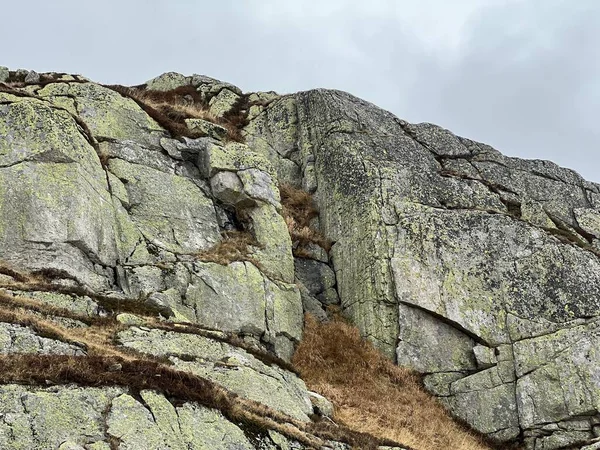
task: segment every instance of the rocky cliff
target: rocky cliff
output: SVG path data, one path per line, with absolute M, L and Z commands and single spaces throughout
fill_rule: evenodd
M 404 444 L 372 439 L 339 425 L 334 434 L 328 421 L 314 419 L 326 400 L 311 393 L 289 362 L 302 336 L 305 311 L 325 320 L 333 304 L 388 358 L 423 375 L 424 386 L 455 415 L 501 448 L 515 442 L 533 450 L 599 448 L 594 440 L 600 433 L 599 321 L 600 291 L 600 186 L 552 163 L 505 157 L 494 149 L 431 124 L 411 124 L 344 92 L 316 90 L 294 94 L 244 93 L 235 86 L 200 75 L 165 74 L 138 87 L 102 86 L 79 76 L 0 69 L 0 358 L 0 449 L 215 449 L 368 448 Z

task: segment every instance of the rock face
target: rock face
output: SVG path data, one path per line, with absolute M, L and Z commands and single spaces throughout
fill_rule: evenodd
M 529 450 L 551 450 L 591 444 L 600 431 L 600 331 L 600 186 L 552 163 L 506 157 L 489 146 L 466 139 L 432 124 L 411 124 L 342 91 L 316 90 L 283 96 L 272 93 L 243 94 L 237 87 L 200 75 L 165 74 L 146 83 L 145 88 L 163 92 L 186 91 L 206 105 L 201 117 L 188 117 L 183 124 L 194 137 L 172 135 L 158 116 L 132 97 L 76 76 L 0 70 L 0 98 L 0 248 L 2 305 L 25 297 L 46 306 L 21 323 L 0 316 L 0 354 L 71 358 L 98 352 L 82 330 L 109 314 L 118 313 L 110 353 L 123 359 L 111 369 L 119 373 L 131 352 L 199 377 L 302 425 L 315 411 L 305 385 L 286 365 L 302 335 L 304 310 L 326 319 L 325 307 L 339 304 L 344 314 L 387 356 L 424 374 L 424 385 L 456 415 L 478 431 L 499 442 L 522 441 Z M 63 385 L 35 386 L 0 384 L 0 447 L 8 449 L 285 449 L 310 447 L 275 428 L 254 430 L 222 412 L 193 400 L 179 401 L 148 387 Z M 318 247 L 313 258 L 294 258 L 278 184 L 300 187 L 314 195 L 321 215 L 313 224 L 334 244 L 329 253 Z M 233 233 L 246 233 L 252 240 L 231 260 L 223 256 Z M 51 315 L 56 329 L 38 324 L 39 314 Z M 229 135 L 235 119 L 245 144 Z M 332 448 L 346 448 L 342 443 L 321 443 Z
M 2 292 L 11 300 L 25 298 L 59 310 L 40 310 L 45 321 L 41 327 L 34 317 L 11 316 L 0 319 L 0 354 L 10 356 L 16 354 L 86 356 L 91 350 L 88 340 L 61 336 L 87 328 L 85 317 L 97 318 L 108 314 L 107 306 L 67 288 L 77 286 L 95 295 L 111 296 L 138 313 L 117 316 L 123 330 L 113 336 L 117 351 L 131 351 L 160 358 L 179 370 L 207 379 L 243 398 L 258 402 L 300 422 L 308 422 L 313 410 L 308 389 L 294 373 L 273 363 L 288 361 L 302 336 L 303 310 L 299 290 L 295 283 L 291 242 L 281 211 L 275 170 L 269 161 L 241 143 L 227 141 L 224 127 L 214 123 L 207 138 L 174 139 L 132 99 L 104 86 L 77 78 L 48 80 L 39 74 L 0 90 L 0 261 L 22 271 L 51 273 L 65 293 L 52 292 L 52 287 L 20 283 L 23 290 L 11 289 L 17 280 L 5 275 Z M 94 388 L 82 386 L 32 387 L 8 384 L 0 386 L 0 447 L 4 449 L 198 449 L 305 448 L 275 431 L 259 433 L 237 425 L 218 411 L 192 402 L 176 403 L 156 391 L 116 387 Z M 250 258 L 223 264 L 212 263 L 227 238 L 222 232 L 241 227 L 233 215 L 244 216 L 254 239 Z M 193 82 L 215 115 L 222 118 L 242 94 L 238 89 L 203 76 Z M 190 323 L 220 339 L 156 329 L 143 316 L 154 310 L 170 322 Z M 192 81 L 165 75 L 149 83 L 156 89 L 169 90 Z M 239 179 L 228 198 L 215 178 Z M 262 362 L 244 348 L 273 354 L 273 361 Z M 14 73 L 6 71 L 1 80 L 11 82 Z M 238 336 L 230 345 L 223 340 L 225 336 Z
M 600 211 L 600 186 L 550 162 L 507 158 L 489 146 L 457 136 L 432 124 L 408 124 L 385 111 L 340 91 L 315 90 L 277 99 L 264 110 L 255 113 L 248 129 L 248 142 L 263 150 L 287 175 L 290 162 L 297 168 L 295 182 L 314 192 L 319 204 L 321 231 L 335 242 L 332 252 L 339 296 L 345 314 L 389 357 L 424 374 L 424 384 L 448 406 L 453 413 L 494 440 L 504 442 L 522 438 L 531 449 L 559 449 L 591 440 L 598 434 L 600 382 L 598 376 L 598 336 L 596 332 L 600 302 L 600 258 L 597 221 Z

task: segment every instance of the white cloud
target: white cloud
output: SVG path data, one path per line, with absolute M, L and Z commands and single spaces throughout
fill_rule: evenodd
M 596 153 L 600 143 L 596 122 L 600 100 L 600 59 L 597 55 L 600 38 L 600 2 L 596 0 L 418 0 L 246 0 L 103 1 L 99 2 L 29 0 L 23 3 L 11 2 L 3 6 L 3 17 L 15 19 L 3 21 L 0 38 L 4 44 L 0 64 L 42 70 L 76 71 L 103 82 L 136 84 L 163 72 L 202 73 L 238 84 L 244 90 L 275 90 L 287 92 L 318 87 L 340 88 L 379 105 L 409 120 L 435 122 L 463 135 L 496 145 L 501 151 L 520 156 L 554 159 L 600 181 L 600 162 Z

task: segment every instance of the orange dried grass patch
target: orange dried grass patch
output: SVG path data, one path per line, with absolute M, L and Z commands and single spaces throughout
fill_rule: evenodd
M 437 400 L 422 388 L 418 375 L 407 369 L 396 366 L 382 355 L 369 343 L 361 338 L 358 330 L 339 319 L 324 324 L 307 314 L 303 340 L 300 344 L 293 359 L 294 364 L 309 388 L 329 398 L 335 405 L 335 420 L 354 430 L 370 434 L 381 439 L 388 439 L 422 450 L 454 449 L 459 450 L 490 450 L 481 437 L 453 420 Z
M 252 256 L 252 247 L 258 247 L 259 245 L 254 238 L 249 232 L 241 231 L 233 231 L 223 233 L 224 239 L 209 249 L 195 254 L 196 258 L 205 262 L 213 262 L 218 264 L 225 265 L 235 261 L 249 261 L 255 264 L 257 263 Z
M 116 91 L 122 95 L 133 99 L 153 119 L 175 137 L 185 136 L 192 138 L 204 137 L 203 134 L 190 130 L 185 122 L 185 119 L 192 118 L 202 119 L 220 125 L 227 129 L 227 138 L 232 141 L 240 142 L 244 141 L 240 128 L 244 125 L 245 115 L 237 110 L 225 118 L 218 118 L 211 114 L 208 107 L 193 86 L 184 86 L 168 91 L 156 91 L 133 87 L 128 87 L 113 85 L 107 87 Z

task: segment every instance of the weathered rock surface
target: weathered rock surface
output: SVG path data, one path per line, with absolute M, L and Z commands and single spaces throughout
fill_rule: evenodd
M 292 162 L 301 170 L 294 183 L 315 191 L 320 211 L 321 231 L 335 242 L 332 253 L 338 291 L 344 312 L 380 349 L 394 359 L 425 374 L 425 385 L 448 405 L 452 412 L 495 440 L 508 441 L 523 435 L 528 448 L 557 449 L 586 442 L 596 436 L 599 407 L 596 397 L 600 389 L 594 348 L 598 346 L 595 329 L 600 303 L 600 263 L 597 246 L 600 185 L 585 181 L 574 172 L 545 161 L 528 161 L 506 157 L 489 146 L 465 139 L 432 124 L 411 125 L 380 109 L 343 92 L 316 90 L 276 99 L 256 113 L 247 129 L 248 139 L 282 171 Z
M 236 334 L 259 348 L 268 349 L 275 355 L 288 360 L 302 335 L 303 311 L 299 290 L 295 285 L 291 243 L 281 211 L 276 172 L 270 162 L 244 145 L 225 142 L 227 131 L 218 124 L 201 123 L 211 138 L 174 140 L 134 101 L 106 87 L 73 77 L 35 87 L 41 78 L 24 72 L 20 79 L 29 84 L 20 91 L 9 90 L 0 95 L 0 261 L 23 270 L 53 270 L 53 277 L 111 297 L 113 302 L 138 297 L 142 308 L 160 311 L 162 316 Z M 163 395 L 150 390 L 138 392 L 125 388 L 43 387 L 4 385 L 0 387 L 0 447 L 8 449 L 243 449 L 273 449 L 306 448 L 282 435 L 242 429 L 218 412 L 194 403 L 174 404 Z M 143 318 L 127 313 L 118 315 L 120 347 L 172 360 L 175 368 L 207 378 L 231 391 L 306 423 L 313 410 L 305 385 L 294 373 L 260 361 L 243 349 L 196 335 L 147 329 Z M 0 354 L 86 355 L 87 347 L 39 335 L 26 325 L 0 322 Z M 242 212 L 257 243 L 251 260 L 221 265 L 196 259 L 196 253 L 209 254 L 223 239 L 223 218 Z M 215 116 L 224 117 L 242 100 L 240 89 L 207 77 L 167 74 L 148 83 L 152 88 L 167 90 L 193 82 Z M 87 296 L 38 291 L 22 291 L 10 287 L 2 292 L 93 319 L 107 314 L 103 307 Z M 226 196 L 219 184 L 210 181 L 215 176 L 238 179 L 241 201 Z M 57 316 L 52 323 L 72 329 L 88 326 L 79 321 Z M 11 72 L 2 70 L 2 82 L 10 80 Z M 240 227 L 234 217 L 228 227 Z
M 344 314 L 389 357 L 424 374 L 424 385 L 457 415 L 479 431 L 502 443 L 522 439 L 529 450 L 553 450 L 586 445 L 591 449 L 600 431 L 600 332 L 600 186 L 550 162 L 506 157 L 491 147 L 460 137 L 432 124 L 411 124 L 342 91 L 316 90 L 283 96 L 272 93 L 244 94 L 235 86 L 200 75 L 165 74 L 146 83 L 146 88 L 165 91 L 192 85 L 212 115 L 223 121 L 232 114 L 247 115 L 244 144 L 228 140 L 225 127 L 189 118 L 186 126 L 209 135 L 200 139 L 174 138 L 137 103 L 111 89 L 74 76 L 18 73 L 0 68 L 0 84 L 16 77 L 27 86 L 0 90 L 0 261 L 26 271 L 47 270 L 64 284 L 78 286 L 80 293 L 24 292 L 8 283 L 6 291 L 90 318 L 109 314 L 100 300 L 158 311 L 161 319 L 231 333 L 287 361 L 301 337 L 304 309 L 327 319 L 323 307 L 340 302 Z M 134 391 L 126 387 L 34 386 L 0 385 L 0 447 L 8 449 L 281 449 L 306 448 L 277 433 L 251 430 L 195 402 L 178 402 L 153 390 Z M 121 313 L 117 343 L 122 348 L 169 360 L 178 369 L 210 379 L 232 391 L 303 422 L 314 411 L 304 384 L 294 373 L 259 360 L 240 347 L 198 335 L 143 326 L 144 317 Z M 277 186 L 281 181 L 314 193 L 320 211 L 319 230 L 334 243 L 331 252 L 313 260 L 295 259 Z M 1 354 L 80 355 L 85 348 L 41 334 L 28 325 L 0 322 Z M 244 231 L 255 239 L 246 260 L 226 262 L 212 255 L 227 238 L 225 232 Z M 65 319 L 62 323 L 70 327 L 84 326 Z
M 36 335 L 33 331 L 28 328 L 19 325 L 0 322 L 0 354 L 24 354 L 28 353 L 45 355 L 50 354 L 75 355 L 80 355 L 84 354 L 81 348 L 61 341 L 50 339 Z
M 219 412 L 190 403 L 175 406 L 164 396 L 148 390 L 142 391 L 137 399 L 124 388 L 85 388 L 70 386 L 59 386 L 47 388 L 34 388 L 17 385 L 5 385 L 0 388 L 0 447 L 7 450 L 49 450 L 62 449 L 109 450 L 113 448 L 137 450 L 194 450 L 271 449 L 306 448 L 280 435 L 273 440 L 269 435 L 249 439 L 243 429 L 228 420 Z
M 2 93 L 0 134 L 7 137 L 0 142 L 0 212 L 0 259 L 30 269 L 56 268 L 95 289 L 122 291 L 129 296 L 142 296 L 163 304 L 168 312 L 182 320 L 198 321 L 231 330 L 255 333 L 277 349 L 278 354 L 290 357 L 294 343 L 301 337 L 302 309 L 299 292 L 292 286 L 294 279 L 290 240 L 280 210 L 275 171 L 268 161 L 238 143 L 225 144 L 208 138 L 181 142 L 169 140 L 166 133 L 132 100 L 94 83 L 59 82 L 47 84 L 32 97 Z M 213 195 L 209 181 L 204 174 L 217 172 L 234 176 L 240 171 L 240 188 L 249 202 L 246 206 L 259 245 L 255 257 L 264 273 L 246 263 L 253 277 L 239 276 L 235 269 L 216 265 L 204 266 L 199 278 L 192 263 L 194 254 L 209 249 L 222 240 L 217 216 L 222 212 L 219 191 Z M 246 320 L 238 309 L 222 309 L 215 301 L 224 301 L 235 306 L 237 286 L 257 294 L 247 300 L 254 313 L 255 323 L 249 328 L 222 319 Z M 195 301 L 194 293 L 201 277 L 221 281 L 227 290 L 217 293 L 214 300 Z M 106 158 L 104 167 L 100 164 L 99 154 Z M 85 122 L 91 136 L 79 125 Z
M 148 331 L 135 327 L 118 334 L 118 341 L 124 346 L 145 353 L 163 357 L 169 357 L 177 367 L 189 372 L 209 378 L 233 392 L 281 411 L 299 420 L 308 421 L 308 415 L 313 413 L 309 394 L 303 382 L 293 373 L 266 365 L 247 352 L 234 346 L 197 335 L 175 333 L 156 330 Z
M 9 78 L 10 74 L 9 73 L 9 68 L 8 68 L 4 66 L 0 66 L 0 82 L 6 82 Z

